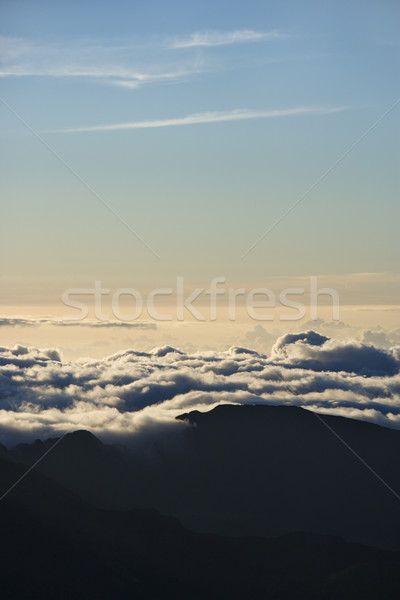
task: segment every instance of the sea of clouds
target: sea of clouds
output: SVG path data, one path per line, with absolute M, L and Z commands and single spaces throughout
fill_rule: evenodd
M 169 346 L 142 352 L 129 349 L 101 359 L 63 360 L 59 352 L 53 349 L 40 349 L 18 345 L 12 348 L 0 347 L 0 440 L 7 445 L 17 441 L 56 436 L 75 429 L 88 429 L 103 439 L 140 434 L 160 426 L 181 427 L 186 425 L 174 420 L 177 415 L 192 410 L 208 410 L 222 403 L 298 405 L 311 410 L 370 421 L 389 427 L 400 428 L 400 347 L 384 348 L 354 340 L 337 340 L 311 331 L 283 335 L 277 339 L 269 356 L 246 348 L 235 346 L 226 351 L 210 351 L 186 353 Z

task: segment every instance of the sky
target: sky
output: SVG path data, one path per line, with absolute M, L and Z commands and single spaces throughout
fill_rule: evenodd
M 233 288 L 268 288 L 278 295 L 283 288 L 308 288 L 309 276 L 319 276 L 322 286 L 338 290 L 347 334 L 355 329 L 360 340 L 372 327 L 393 331 L 398 326 L 398 189 L 400 87 L 398 78 L 400 6 L 395 1 L 307 2 L 240 1 L 200 2 L 155 1 L 62 3 L 3 0 L 0 10 L 0 102 L 2 206 L 1 233 L 2 316 L 9 318 L 60 318 L 68 312 L 61 299 L 65 289 L 91 288 L 96 280 L 111 290 L 134 287 L 144 295 L 157 288 L 176 288 L 177 277 L 184 278 L 186 291 L 209 286 L 212 279 L 221 276 Z M 172 339 L 181 344 L 209 347 L 240 341 L 257 342 L 258 324 L 242 315 L 242 329 L 224 316 L 223 323 L 170 323 L 139 330 L 132 342 L 146 347 Z M 35 323 L 32 327 L 3 322 L 4 342 L 46 343 L 92 354 L 133 344 L 125 331 L 105 333 L 90 326 L 80 332 Z M 291 323 L 267 322 L 268 348 L 272 345 L 272 329 L 286 332 Z M 320 315 L 328 323 L 333 317 L 325 305 Z

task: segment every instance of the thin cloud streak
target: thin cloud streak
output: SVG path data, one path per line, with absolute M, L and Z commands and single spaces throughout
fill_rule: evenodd
M 67 327 L 79 327 L 102 328 L 126 328 L 149 329 L 156 330 L 158 326 L 154 323 L 146 321 L 137 321 L 133 322 L 123 321 L 102 321 L 85 319 L 81 321 L 63 319 L 59 320 L 45 317 L 34 318 L 4 317 L 0 317 L 0 327 L 35 327 L 44 326 Z
M 257 119 L 275 118 L 306 115 L 326 115 L 342 111 L 347 109 L 347 107 L 335 107 L 331 108 L 315 107 L 298 107 L 290 109 L 258 110 L 239 109 L 223 112 L 212 112 L 198 113 L 179 118 L 159 120 L 111 124 L 56 130 L 51 133 L 84 132 L 109 131 L 152 128 L 182 126 L 184 125 L 203 124 L 221 122 Z
M 211 47 L 228 45 L 264 41 L 283 39 L 288 36 L 276 30 L 268 32 L 259 32 L 252 30 L 245 29 L 228 32 L 220 32 L 214 31 L 196 32 L 186 37 L 180 39 L 176 39 L 169 47 L 173 49 L 179 49 L 195 47 Z
M 105 81 L 113 85 L 133 88 L 144 84 L 172 80 L 177 80 L 200 72 L 198 65 L 192 69 L 151 73 L 131 71 L 120 67 L 104 68 L 98 67 L 71 67 L 63 65 L 54 67 L 22 67 L 16 66 L 9 68 L 0 69 L 0 78 L 15 77 L 40 77 L 63 78 L 82 78 L 95 79 L 101 81 Z
M 181 48 L 230 45 L 248 42 L 264 41 L 282 39 L 288 37 L 278 31 L 260 32 L 249 30 L 240 30 L 229 32 L 199 32 L 178 38 L 149 39 L 148 46 L 152 53 L 156 50 L 160 53 L 158 61 L 151 65 L 145 59 L 146 67 L 132 68 L 143 50 L 131 42 L 124 45 L 103 44 L 95 40 L 82 42 L 74 40 L 67 43 L 45 43 L 27 39 L 4 36 L 0 36 L 0 78 L 22 78 L 27 77 L 70 78 L 87 79 L 127 89 L 134 89 L 147 84 L 179 81 L 204 71 L 204 66 L 198 58 L 194 63 L 181 62 L 175 63 L 166 62 L 166 51 Z M 178 55 L 172 51 L 175 60 Z
M 79 43 L 75 41 L 65 44 L 61 43 L 39 44 L 33 40 L 0 36 L 0 78 L 31 78 L 35 77 L 46 78 L 73 78 L 95 80 L 99 82 L 126 88 L 136 88 L 143 85 L 160 82 L 176 81 L 200 73 L 202 69 L 202 65 L 199 59 L 190 62 L 186 61 L 173 64 L 166 63 L 164 55 L 151 66 L 145 59 L 146 68 L 133 66 L 139 59 L 138 52 L 134 45 L 118 46 L 111 44 L 102 44 L 93 42 Z M 165 41 L 160 47 L 165 55 Z

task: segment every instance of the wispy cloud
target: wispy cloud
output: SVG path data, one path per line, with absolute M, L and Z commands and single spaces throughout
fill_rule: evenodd
M 153 83 L 176 82 L 204 72 L 205 68 L 203 60 L 183 58 L 182 54 L 167 51 L 171 49 L 205 46 L 214 46 L 280 39 L 286 36 L 278 31 L 260 32 L 249 30 L 240 30 L 231 32 L 198 32 L 185 37 L 172 39 L 153 37 L 139 42 L 131 39 L 123 41 L 87 39 L 75 39 L 59 41 L 27 39 L 8 36 L 0 36 L 0 78 L 44 77 L 53 78 L 77 78 L 130 89 Z
M 196 32 L 186 37 L 175 39 L 170 45 L 171 48 L 177 49 L 195 47 L 211 47 L 245 43 L 283 39 L 288 36 L 276 30 L 268 32 L 260 32 L 246 29 L 229 32 L 208 31 L 202 32 Z
M 199 72 L 198 64 L 191 69 L 185 69 L 173 71 L 148 73 L 122 68 L 118 66 L 106 67 L 66 65 L 46 66 L 37 66 L 13 65 L 12 67 L 0 68 L 0 78 L 11 77 L 43 77 L 66 78 L 83 78 L 94 79 L 112 85 L 129 88 L 136 88 L 145 84 L 167 81 L 176 81 Z
M 0 78 L 19 77 L 79 78 L 127 88 L 136 88 L 143 85 L 160 82 L 174 82 L 202 72 L 202 63 L 197 57 L 195 61 L 181 60 L 167 61 L 165 57 L 165 44 L 159 43 L 159 55 L 156 48 L 138 47 L 129 43 L 122 45 L 104 42 L 102 45 L 94 40 L 74 41 L 67 43 L 47 43 L 4 36 L 0 36 Z M 149 62 L 148 55 L 153 56 L 153 62 Z
M 0 327 L 37 327 L 44 326 L 67 327 L 79 327 L 102 328 L 125 328 L 148 329 L 156 329 L 157 325 L 154 323 L 143 321 L 128 322 L 124 321 L 102 321 L 85 319 L 81 321 L 69 320 L 58 320 L 45 317 L 33 318 L 7 317 L 0 317 Z
M 153 128 L 178 126 L 233 121 L 256 119 L 276 118 L 305 115 L 325 115 L 345 110 L 347 107 L 333 107 L 329 108 L 319 107 L 295 107 L 297 108 L 269 110 L 257 110 L 239 109 L 223 112 L 210 112 L 198 113 L 179 118 L 159 120 L 120 123 L 99 125 L 94 126 L 65 129 L 53 131 L 53 133 L 110 131 Z

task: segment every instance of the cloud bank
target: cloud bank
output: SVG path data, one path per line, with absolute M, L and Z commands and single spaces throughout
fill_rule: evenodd
M 87 429 L 102 437 L 134 434 L 160 424 L 183 425 L 174 421 L 176 415 L 193 410 L 208 410 L 223 403 L 298 405 L 312 410 L 367 420 L 400 429 L 400 348 L 384 349 L 351 340 L 337 341 L 309 331 L 305 333 L 285 335 L 277 340 L 270 357 L 242 347 L 233 347 L 224 352 L 185 353 L 168 345 L 148 352 L 141 352 L 129 349 L 100 360 L 63 361 L 57 350 L 24 347 L 0 348 L 0 433 L 2 443 L 19 438 L 30 439 L 49 436 L 76 429 Z

